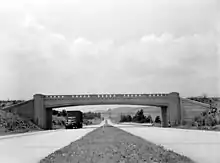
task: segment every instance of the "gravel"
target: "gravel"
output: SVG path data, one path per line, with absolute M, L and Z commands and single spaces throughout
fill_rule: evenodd
M 156 145 L 141 138 L 128 133 L 116 127 L 109 126 L 104 128 L 101 127 L 86 135 L 80 139 L 61 149 L 56 151 L 39 162 L 42 163 L 193 163 L 193 161 L 186 157 L 178 154 L 171 151 L 166 150 L 162 147 Z

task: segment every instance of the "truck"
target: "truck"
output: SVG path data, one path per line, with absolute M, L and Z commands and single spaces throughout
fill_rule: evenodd
M 67 129 L 71 129 L 75 128 L 75 129 L 84 127 L 83 126 L 83 113 L 80 111 L 67 111 L 67 116 L 66 120 L 67 119 L 65 124 L 65 128 Z

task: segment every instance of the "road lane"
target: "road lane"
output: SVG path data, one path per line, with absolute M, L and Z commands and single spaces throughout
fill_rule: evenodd
M 170 149 L 180 154 L 182 154 L 198 162 L 199 163 L 219 163 L 220 161 L 220 157 L 219 153 L 220 149 L 220 132 L 211 131 L 189 130 L 182 129 L 166 128 L 149 127 L 145 126 L 140 127 L 136 125 L 132 127 L 132 124 L 127 125 L 119 124 L 112 124 L 111 121 L 108 121 L 109 124 L 119 128 L 132 134 L 143 138 L 147 140 L 156 144 L 161 145 L 168 149 Z
M 176 152 L 184 155 L 189 157 L 194 160 L 200 163 L 219 163 L 220 155 L 218 155 L 218 151 L 220 151 L 220 132 L 200 131 L 166 128 L 149 127 L 145 126 L 140 126 L 129 124 L 126 125 L 122 124 L 113 124 L 108 119 L 108 124 L 118 127 L 125 131 L 129 132 L 133 134 L 141 137 L 147 140 L 156 144 L 161 145 Z M 83 129 L 71 130 L 63 130 L 39 133 L 35 135 L 17 136 L 8 138 L 0 139 L 0 154 L 1 162 L 10 163 L 35 163 L 46 156 L 55 151 L 78 139 L 84 135 L 90 132 L 96 128 L 101 126 L 105 124 L 104 120 L 100 125 L 87 126 Z
M 69 144 L 74 141 L 75 141 L 88 133 L 92 131 L 96 128 L 101 126 L 103 123 L 99 125 L 93 125 L 84 127 L 83 129 L 63 130 L 47 132 L 43 132 L 40 134 L 35 134 L 23 136 L 17 136 L 1 139 L 0 140 L 0 162 L 7 163 L 36 163 L 51 153 Z

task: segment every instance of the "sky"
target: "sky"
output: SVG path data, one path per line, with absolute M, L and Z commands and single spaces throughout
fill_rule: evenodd
M 56 95 L 98 93 L 160 93 L 179 92 L 181 96 L 198 96 L 204 94 L 211 96 L 220 96 L 220 1 L 215 0 L 104 0 L 25 0 L 0 1 L 0 99 L 31 99 L 33 95 L 39 93 Z

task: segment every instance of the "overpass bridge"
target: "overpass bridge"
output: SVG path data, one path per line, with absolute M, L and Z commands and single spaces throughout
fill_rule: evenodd
M 95 94 L 73 95 L 51 95 L 35 94 L 31 100 L 15 105 L 3 109 L 14 112 L 22 116 L 32 119 L 39 126 L 44 129 L 52 129 L 52 109 L 55 108 L 66 107 L 71 106 L 94 105 L 137 105 L 156 106 L 161 108 L 162 126 L 167 128 L 168 124 L 168 117 L 171 125 L 175 124 L 176 125 L 182 124 L 185 116 L 184 107 L 182 104 L 190 103 L 187 101 L 183 101 L 182 97 L 181 99 L 178 92 L 174 92 L 166 94 Z M 205 105 L 203 109 L 208 109 Z

